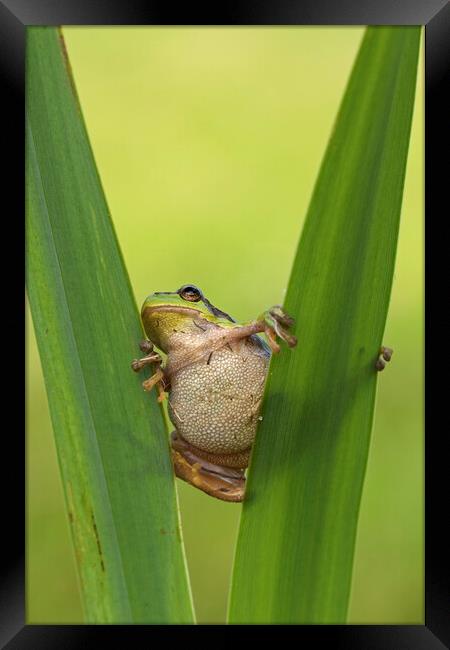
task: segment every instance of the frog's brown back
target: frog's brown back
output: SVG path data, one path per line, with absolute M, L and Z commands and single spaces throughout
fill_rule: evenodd
M 260 341 L 252 337 L 244 340 L 240 346 L 234 350 L 227 346 L 213 352 L 203 359 L 179 370 L 171 376 L 171 386 L 169 398 L 169 415 L 179 434 L 187 441 L 200 449 L 216 454 L 225 454 L 247 449 L 253 443 L 259 416 L 270 355 Z

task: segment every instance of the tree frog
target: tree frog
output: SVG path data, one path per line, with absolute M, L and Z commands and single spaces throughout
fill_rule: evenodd
M 156 364 L 156 372 L 142 384 L 146 391 L 156 387 L 161 401 L 168 395 L 168 412 L 175 429 L 171 436 L 171 451 L 175 473 L 180 478 L 210 495 L 225 501 L 239 502 L 243 500 L 245 491 L 245 474 L 257 426 L 271 351 L 275 353 L 280 351 L 277 337 L 293 348 L 298 340 L 288 331 L 294 320 L 279 306 L 272 307 L 255 320 L 247 323 L 238 323 L 231 316 L 214 306 L 195 285 L 188 284 L 173 292 L 157 292 L 148 296 L 142 305 L 141 316 L 147 339 L 139 345 L 146 356 L 132 362 L 133 370 L 138 371 L 150 364 Z M 154 349 L 154 345 L 168 356 L 163 368 L 163 358 Z M 258 334 L 265 332 L 268 344 Z
M 280 306 L 275 306 L 265 312 L 255 320 L 247 323 L 238 323 L 231 316 L 214 306 L 195 285 L 188 284 L 173 292 L 156 292 L 147 297 L 142 307 L 141 316 L 147 338 L 139 345 L 146 356 L 132 362 L 132 369 L 137 372 L 149 364 L 156 364 L 156 372 L 142 384 L 147 392 L 156 386 L 160 402 L 168 395 L 168 412 L 175 429 L 171 436 L 171 450 L 174 469 L 177 476 L 208 494 L 224 501 L 238 502 L 243 500 L 245 492 L 245 473 L 256 431 L 271 352 L 277 353 L 281 350 L 276 338 L 283 340 L 291 348 L 296 346 L 297 338 L 288 332 L 294 321 Z M 394 352 L 391 348 L 381 347 L 375 367 L 382 371 Z M 163 368 L 163 358 L 154 349 L 154 345 L 168 356 Z M 260 332 L 266 335 L 268 344 L 259 336 Z

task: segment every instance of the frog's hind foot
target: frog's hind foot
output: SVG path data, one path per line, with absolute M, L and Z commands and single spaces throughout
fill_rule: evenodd
M 172 437 L 172 458 L 176 476 L 213 497 L 230 502 L 243 502 L 245 491 L 245 482 L 244 469 L 234 469 L 214 464 L 197 455 L 191 450 L 189 445 L 173 432 Z

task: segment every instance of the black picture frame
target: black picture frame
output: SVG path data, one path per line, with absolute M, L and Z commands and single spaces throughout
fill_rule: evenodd
M 444 136 L 449 113 L 445 90 L 450 58 L 450 5 L 444 0 L 267 0 L 244 4 L 232 3 L 200 11 L 194 6 L 171 12 L 168 4 L 138 0 L 0 0 L 0 64 L 4 89 L 1 95 L 4 114 L 3 159 L 7 163 L 4 175 L 4 194 L 9 197 L 10 206 L 4 219 L 13 235 L 5 235 L 5 247 L 15 261 L 23 255 L 24 175 L 24 101 L 25 37 L 26 27 L 36 25 L 305 25 L 423 25 L 425 29 L 425 143 L 426 333 L 426 409 L 425 468 L 426 472 L 425 595 L 425 625 L 307 625 L 291 626 L 290 631 L 298 643 L 308 647 L 319 644 L 338 648 L 372 650 L 437 650 L 450 646 L 449 541 L 443 524 L 447 518 L 446 441 L 448 426 L 444 411 L 446 382 L 429 382 L 430 364 L 427 359 L 440 358 L 448 368 L 443 352 L 448 326 L 442 316 L 442 301 L 432 301 L 431 278 L 443 278 L 437 264 L 447 258 L 439 253 L 439 243 L 444 248 L 440 234 L 440 221 L 448 177 L 443 161 L 449 149 Z M 105 643 L 143 647 L 154 637 L 156 626 L 25 625 L 25 530 L 24 526 L 25 444 L 21 419 L 23 371 L 17 356 L 23 347 L 23 338 L 14 345 L 14 335 L 23 336 L 23 275 L 9 265 L 3 274 L 3 302 L 7 333 L 3 338 L 10 358 L 4 362 L 12 395 L 19 396 L 17 408 L 13 408 L 14 398 L 7 406 L 7 412 L 12 413 L 11 423 L 3 428 L 3 459 L 1 476 L 3 509 L 0 597 L 0 647 L 9 649 L 96 648 Z M 177 630 L 187 637 L 209 626 L 174 626 L 171 631 Z M 432 427 L 429 420 L 441 410 L 442 422 Z M 223 626 L 224 639 L 233 634 L 235 626 Z M 279 635 L 281 626 L 272 626 Z M 431 237 L 437 228 L 438 238 Z

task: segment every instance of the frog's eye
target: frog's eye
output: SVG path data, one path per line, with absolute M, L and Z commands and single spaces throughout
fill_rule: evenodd
M 192 302 L 199 302 L 202 298 L 202 293 L 198 288 L 193 285 L 185 285 L 180 288 L 178 292 L 181 297 L 185 300 Z

